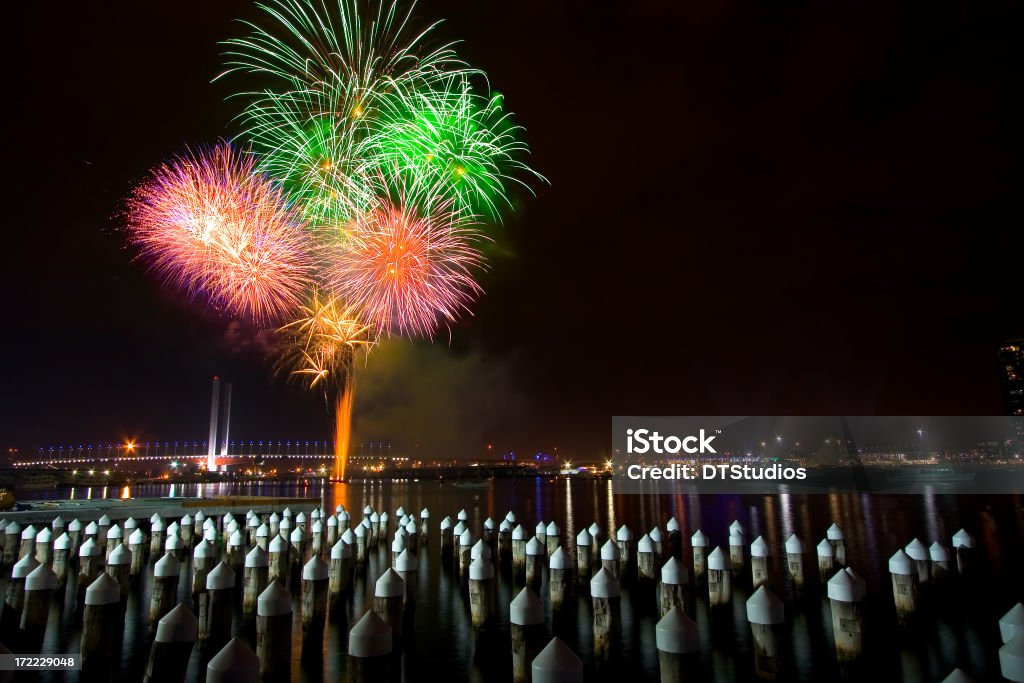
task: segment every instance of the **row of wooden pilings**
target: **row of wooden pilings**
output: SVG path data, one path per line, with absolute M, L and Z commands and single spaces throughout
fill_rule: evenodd
M 289 680 L 291 673 L 292 593 L 298 591 L 304 641 L 320 643 L 326 621 L 352 589 L 354 573 L 366 563 L 369 551 L 389 541 L 389 514 L 364 507 L 361 521 L 352 526 L 350 514 L 340 506 L 334 511 L 247 513 L 244 522 L 228 513 L 217 519 L 198 512 L 167 524 L 158 514 L 150 518 L 148 536 L 131 517 L 118 524 L 106 516 L 85 525 L 57 518 L 41 528 L 3 521 L 3 562 L 12 568 L 0 621 L 4 644 L 20 653 L 39 653 L 52 594 L 65 588 L 69 571 L 77 571 L 82 620 L 81 652 L 86 673 L 108 675 L 123 636 L 125 602 L 135 576 L 153 566 L 149 622 L 154 635 L 145 680 L 183 682 L 193 646 L 208 654 L 207 681 Z M 557 611 L 576 590 L 588 591 L 593 605 L 594 658 L 613 658 L 621 631 L 621 584 L 627 581 L 654 587 L 660 618 L 654 630 L 662 681 L 684 681 L 700 656 L 697 626 L 692 618 L 695 589 L 704 587 L 712 613 L 732 603 L 732 582 L 748 575 L 754 591 L 745 604 L 753 641 L 755 673 L 764 680 L 786 680 L 783 645 L 786 606 L 770 589 L 775 574 L 772 550 L 762 536 L 748 543 L 744 527 L 737 521 L 729 527 L 727 550 L 714 546 L 700 529 L 689 537 L 693 565 L 684 564 L 682 533 L 674 517 L 636 540 L 626 525 L 601 544 L 603 531 L 596 523 L 578 532 L 574 558 L 555 522 L 539 523 L 531 535 L 510 511 L 498 526 L 489 517 L 478 538 L 468 526 L 468 516 L 464 510 L 439 522 L 440 554 L 467 583 L 473 628 L 488 629 L 496 619 L 495 563 L 510 563 L 514 579 L 525 586 L 509 604 L 514 681 L 582 681 L 582 661 L 557 637 L 545 642 L 545 610 L 540 594 L 542 570 L 548 569 L 548 600 Z M 418 555 L 428 545 L 430 512 L 424 508 L 417 519 L 399 507 L 391 548 L 392 566 L 376 581 L 373 605 L 349 631 L 348 657 L 352 681 L 379 681 L 393 667 L 416 602 Z M 855 664 L 863 655 L 865 583 L 848 563 L 844 532 L 834 523 L 816 547 L 817 577 L 829 600 L 837 660 Z M 969 572 L 974 539 L 963 529 L 952 537 L 952 550 L 935 541 L 929 548 L 916 538 L 889 559 L 893 599 L 900 624 L 912 625 L 924 588 Z M 998 654 L 1004 678 L 1024 682 L 1024 606 L 1017 604 L 999 622 L 1004 645 Z M 797 591 L 808 585 L 804 542 L 793 534 L 784 542 L 785 573 Z M 240 592 L 244 620 L 255 624 L 256 650 L 232 634 L 232 610 Z M 181 562 L 192 554 L 192 608 L 177 601 Z M 958 669 L 946 681 L 971 680 Z

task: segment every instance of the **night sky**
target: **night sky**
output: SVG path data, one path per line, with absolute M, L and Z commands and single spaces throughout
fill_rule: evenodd
M 1000 340 L 1022 334 L 1022 94 L 1024 7 L 1017 3 L 855 3 L 661 2 L 611 3 L 446 0 L 419 4 L 423 18 L 448 18 L 438 36 L 463 40 L 459 53 L 485 71 L 527 130 L 533 165 L 551 181 L 532 199 L 522 192 L 496 239 L 485 295 L 469 317 L 428 345 L 394 351 L 374 368 L 356 437 L 431 442 L 430 429 L 449 433 L 444 448 L 462 456 L 478 453 L 485 442 L 522 450 L 552 449 L 586 456 L 608 447 L 613 414 L 999 414 L 1002 410 L 996 352 Z M 250 2 L 16 3 L 6 10 L 2 339 L 0 345 L 0 445 L 28 450 L 61 443 L 205 438 L 210 375 L 220 374 L 235 383 L 233 435 L 243 438 L 326 438 L 331 424 L 321 400 L 271 377 L 251 332 L 161 289 L 126 248 L 118 217 L 119 203 L 150 167 L 187 146 L 232 136 L 230 85 L 209 82 L 219 71 L 219 40 L 242 32 L 233 19 L 259 16 Z M 407 426 L 431 402 L 429 427 Z

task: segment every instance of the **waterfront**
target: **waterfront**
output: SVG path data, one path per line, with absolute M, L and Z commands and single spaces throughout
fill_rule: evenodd
M 920 496 L 812 495 L 748 496 L 644 496 L 615 494 L 612 480 L 491 480 L 479 489 L 432 482 L 357 482 L 352 484 L 236 485 L 143 486 L 127 489 L 54 490 L 46 496 L 75 499 L 257 495 L 318 499 L 328 513 L 343 504 L 357 524 L 364 505 L 392 514 L 400 504 L 415 515 L 424 507 L 430 510 L 430 544 L 418 556 L 419 590 L 413 623 L 403 652 L 403 680 L 511 680 L 508 603 L 518 590 L 506 569 L 499 572 L 496 629 L 478 637 L 471 628 L 465 585 L 440 559 L 439 522 L 465 508 L 468 528 L 478 537 L 486 517 L 499 522 L 510 509 L 531 536 L 537 521 L 557 522 L 565 548 L 574 552 L 576 533 L 595 521 L 605 533 L 626 523 L 637 537 L 675 516 L 682 531 L 685 563 L 691 566 L 689 535 L 699 528 L 710 537 L 710 545 L 726 546 L 730 522 L 737 519 L 747 528 L 747 542 L 763 534 L 775 558 L 771 589 L 786 601 L 787 653 L 796 680 L 811 681 L 840 676 L 833 648 L 828 602 L 815 581 L 803 596 L 794 595 L 785 577 L 782 543 L 792 532 L 803 538 L 808 569 L 814 569 L 814 547 L 834 521 L 845 531 L 848 563 L 867 581 L 864 667 L 852 677 L 915 682 L 940 680 L 956 666 L 981 679 L 997 677 L 998 618 L 1022 597 L 1020 583 L 1012 583 L 1023 563 L 1024 518 L 1019 497 L 951 496 L 938 493 Z M 547 631 L 562 638 L 584 661 L 587 680 L 615 680 L 626 674 L 640 680 L 658 680 L 658 653 L 654 644 L 654 626 L 659 616 L 651 589 L 624 583 L 622 594 L 622 635 L 620 652 L 610 663 L 594 663 L 591 604 L 585 591 L 579 591 L 562 611 L 548 615 Z M 975 576 L 922 594 L 921 610 L 927 615 L 914 630 L 901 630 L 896 623 L 886 562 L 891 554 L 917 536 L 927 545 L 937 540 L 948 546 L 952 535 L 963 526 L 977 540 Z M 700 630 L 701 680 L 753 680 L 751 636 L 743 604 L 750 593 L 749 562 L 744 577 L 735 588 L 730 612 L 711 619 L 706 588 L 698 591 L 694 617 Z M 346 680 L 345 642 L 348 629 L 371 604 L 374 581 L 389 566 L 390 537 L 369 555 L 365 573 L 359 573 L 341 620 L 328 622 L 321 653 L 293 649 L 292 677 L 295 681 Z M 140 679 L 149 653 L 146 619 L 152 575 L 144 570 L 128 601 L 121 669 L 126 680 Z M 81 628 L 75 618 L 73 577 L 61 601 L 54 599 L 42 652 L 57 654 L 76 651 Z M 200 656 L 193 651 L 189 680 L 200 678 Z M 189 600 L 188 580 L 179 582 L 179 601 Z M 51 511 L 70 521 L 76 513 L 70 509 Z M 55 674 L 42 680 L 76 680 L 77 676 Z M 300 641 L 301 623 L 293 620 L 296 644 Z

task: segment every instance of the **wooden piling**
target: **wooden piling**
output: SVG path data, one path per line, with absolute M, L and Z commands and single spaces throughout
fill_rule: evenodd
M 590 577 L 590 566 L 592 538 L 588 530 L 584 527 L 576 537 L 576 547 L 577 571 L 580 581 L 589 581 Z
M 620 568 L 620 550 L 618 545 L 612 540 L 608 540 L 601 548 L 600 552 L 601 562 L 601 568 L 618 579 Z
M 643 583 L 650 583 L 654 581 L 656 577 L 655 558 L 655 551 L 654 544 L 650 538 L 649 534 L 644 534 L 639 540 L 637 544 L 637 556 L 638 578 Z
M 420 513 L 420 521 L 419 542 L 426 545 L 429 541 L 429 524 L 430 514 L 428 508 L 423 508 Z
M 785 548 L 787 563 L 787 571 L 793 582 L 794 587 L 798 590 L 803 588 L 805 581 L 804 566 L 803 562 L 804 546 L 803 542 L 793 533 L 785 542 Z
M 329 568 L 327 563 L 316 554 L 303 566 L 301 584 L 302 616 L 302 628 L 304 641 L 310 643 L 310 647 L 318 647 L 322 641 L 326 620 L 328 601 Z
M 865 593 L 865 583 L 849 567 L 830 578 L 827 585 L 827 595 L 830 601 L 830 609 L 832 617 L 833 633 L 837 659 L 841 664 L 854 662 L 861 656 L 863 640 L 863 613 L 861 604 Z
M 768 544 L 762 536 L 758 536 L 751 544 L 750 550 L 751 564 L 752 585 L 755 590 L 770 582 L 771 578 L 770 555 L 770 550 Z
M 486 555 L 482 555 L 473 560 L 469 568 L 469 593 L 471 613 L 471 621 L 473 628 L 479 631 L 489 628 L 493 623 L 495 608 L 495 578 L 494 565 Z
M 181 603 L 161 618 L 158 623 L 154 640 L 151 647 L 143 683 L 185 683 L 189 661 L 198 634 L 198 619 L 185 604 Z
M 728 605 L 731 601 L 732 592 L 731 587 L 731 564 L 722 549 L 716 546 L 709 554 L 707 558 L 707 576 L 709 603 L 711 607 L 715 608 Z
M 269 578 L 269 555 L 258 545 L 252 548 L 246 555 L 244 563 L 243 576 L 243 589 L 242 608 L 243 620 L 249 622 L 256 616 L 258 598 L 266 588 Z
M 695 622 L 686 614 L 681 606 L 675 605 L 663 615 L 656 625 L 656 645 L 659 655 L 660 682 L 665 683 L 679 683 L 699 680 L 700 661 L 698 628 Z M 676 558 L 671 556 L 669 562 Z
M 545 531 L 546 553 L 550 557 L 560 545 L 560 527 L 553 521 L 546 526 Z
M 847 563 L 846 558 L 845 538 L 842 530 L 837 523 L 833 523 L 826 531 L 826 539 L 833 547 L 835 562 L 841 567 L 845 567 Z
M 48 527 L 44 527 L 36 534 L 35 541 L 35 555 L 38 562 L 48 566 L 52 565 L 52 537 L 53 532 Z
M 730 570 L 734 577 L 742 575 L 745 565 L 745 551 L 746 537 L 744 532 L 740 529 L 731 529 L 729 535 L 729 550 Z
M 816 547 L 816 551 L 818 564 L 819 579 L 822 583 L 826 583 L 831 577 L 834 571 L 835 559 L 833 545 L 826 539 L 822 539 Z
M 395 564 L 395 570 L 402 578 L 405 583 L 404 605 L 407 612 L 414 608 L 416 600 L 418 588 L 418 567 L 416 555 L 411 554 L 407 548 L 398 557 Z
M 21 626 L 25 601 L 25 589 L 27 577 L 40 566 L 33 555 L 25 555 L 13 565 L 11 577 L 7 583 L 5 594 L 3 609 L 0 613 L 0 631 L 6 641 L 9 633 L 13 642 L 8 641 L 17 651 L 20 647 L 19 638 L 19 630 Z
M 287 588 L 289 573 L 288 556 L 289 558 L 289 543 L 284 537 L 277 535 L 272 538 L 269 543 L 269 554 L 268 552 L 269 565 L 268 580 L 272 582 L 276 582 Z
M 918 573 L 918 582 L 919 586 L 923 586 L 929 583 L 931 576 L 931 568 L 930 558 L 927 547 L 918 538 L 914 538 L 905 548 L 906 553 L 914 563 L 915 568 Z
M 549 594 L 553 611 L 561 610 L 572 593 L 574 582 L 573 564 L 564 549 L 559 546 L 549 556 Z
M 526 683 L 529 679 L 530 664 L 542 647 L 545 634 L 544 620 L 544 607 L 539 597 L 525 586 L 510 603 L 510 614 L 513 663 L 513 683 Z
M 291 596 L 281 583 L 271 580 L 257 602 L 257 646 L 256 651 L 260 664 L 260 680 L 266 683 L 274 683 L 291 680 L 292 626 Z
M 700 582 L 705 581 L 707 570 L 707 549 L 709 542 L 708 536 L 699 529 L 691 536 L 691 544 L 693 557 L 694 575 L 695 581 Z M 680 555 L 673 553 L 671 554 L 681 559 Z
M 918 571 L 913 561 L 901 548 L 889 560 L 888 564 L 892 582 L 892 589 L 898 620 L 901 625 L 907 625 L 912 621 L 917 607 Z
M 590 581 L 590 590 L 593 607 L 593 621 L 594 655 L 596 659 L 610 659 L 617 650 L 621 633 L 621 620 L 620 587 L 617 577 L 602 567 Z
M 119 652 L 124 626 L 124 613 L 120 604 L 120 588 L 117 582 L 106 573 L 102 573 L 86 588 L 81 640 L 82 672 L 82 680 L 105 680 L 112 676 L 112 666 L 120 661 Z
M 257 683 L 259 679 L 260 664 L 258 656 L 238 637 L 234 637 L 219 653 L 211 659 L 207 666 L 206 683 Z
M 403 580 L 393 569 L 388 568 L 376 582 L 374 595 L 373 610 L 390 626 L 393 640 L 392 647 L 392 652 L 399 652 L 402 646 L 403 630 L 403 608 L 405 585 Z
M 634 536 L 632 532 L 626 525 L 622 525 L 616 532 L 616 544 L 618 548 L 619 556 L 619 567 L 616 576 L 620 581 L 632 579 L 636 572 L 636 558 L 632 547 Z
M 468 573 L 469 566 L 472 560 L 471 551 L 475 541 L 472 533 L 469 529 L 465 529 L 459 537 L 459 559 L 458 566 L 460 577 L 465 578 Z
M 375 611 L 371 610 L 366 612 L 350 631 L 348 642 L 348 665 L 351 683 L 378 683 L 390 679 L 390 663 L 394 639 L 390 626 Z
M 128 547 L 131 554 L 130 575 L 134 577 L 138 576 L 145 565 L 146 535 L 140 528 L 135 528 L 131 533 L 128 540 Z
M 513 575 L 514 581 L 522 581 L 525 576 L 526 562 L 526 530 L 520 525 L 516 525 L 512 532 L 511 538 L 512 560 Z
M 530 587 L 534 592 L 539 593 L 542 579 L 542 568 L 541 564 L 545 549 L 543 545 L 535 536 L 530 538 L 525 547 L 525 577 L 526 585 Z
M 68 575 L 68 564 L 72 542 L 71 538 L 67 532 L 63 532 L 53 543 L 53 568 L 56 577 L 55 586 L 58 589 L 62 589 L 66 586 Z
M 173 551 L 168 551 L 154 564 L 153 582 L 148 620 L 150 629 L 156 628 L 160 619 L 172 610 L 177 602 L 177 590 L 180 572 L 180 563 Z
M 689 592 L 689 573 L 685 565 L 674 556 L 670 556 L 661 569 L 658 590 L 659 616 L 664 617 L 670 612 L 672 608 L 678 606 L 685 612 L 691 611 L 692 607 Z
M 964 576 L 968 574 L 971 563 L 971 557 L 975 544 L 974 537 L 962 528 L 952 536 L 952 547 L 956 555 L 957 569 L 959 575 Z
M 331 550 L 330 557 L 328 599 L 331 612 L 337 612 L 343 601 L 343 597 L 352 582 L 353 566 L 354 562 L 352 547 L 343 537 L 334 544 Z M 345 535 L 352 535 L 351 530 L 346 530 Z
M 152 522 L 150 530 L 150 557 L 155 560 L 160 558 L 163 554 L 165 541 L 164 536 L 164 522 L 157 516 L 157 518 Z
M 50 610 L 50 600 L 57 576 L 46 563 L 39 563 L 24 579 L 24 598 L 21 613 L 20 626 L 20 653 L 31 654 L 40 654 Z
M 770 592 L 765 586 L 761 584 L 746 602 L 747 619 L 750 624 L 753 638 L 755 673 L 762 680 L 774 681 L 783 678 L 782 629 L 784 622 L 784 607 L 782 601 Z
M 217 562 L 215 545 L 204 539 L 196 545 L 193 553 L 192 572 L 193 576 L 191 594 L 194 606 L 198 609 L 200 595 L 206 592 L 206 582 L 207 576 Z
M 30 525 L 21 531 L 21 541 L 18 553 L 18 560 L 29 555 L 35 557 L 35 541 L 38 531 L 34 525 Z
M 233 599 L 236 580 L 236 573 L 226 562 L 220 561 L 206 576 L 206 592 L 200 596 L 200 605 L 198 643 L 200 650 L 210 654 L 219 652 L 231 638 L 233 618 Z
M 77 586 L 78 597 L 76 601 L 80 604 L 86 589 L 101 572 L 102 566 L 102 548 L 91 538 L 87 538 L 79 548 L 79 564 Z
M 130 589 L 130 578 L 131 554 L 123 544 L 120 544 L 110 552 L 105 569 L 107 574 L 117 582 L 120 588 L 120 600 L 122 607 L 126 606 L 128 596 Z

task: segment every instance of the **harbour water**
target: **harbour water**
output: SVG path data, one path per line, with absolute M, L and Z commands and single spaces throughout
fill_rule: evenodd
M 578 531 L 596 521 L 605 536 L 625 523 L 637 538 L 675 516 L 682 532 L 684 562 L 692 568 L 689 537 L 698 528 L 710 537 L 710 547 L 727 545 L 729 525 L 736 519 L 747 529 L 747 543 L 762 535 L 773 552 L 771 590 L 785 601 L 784 658 L 792 674 L 779 680 L 848 680 L 939 681 L 958 666 L 979 680 L 998 679 L 999 617 L 1024 596 L 1024 510 L 1019 496 L 952 496 L 938 490 L 921 496 L 813 495 L 743 496 L 617 495 L 612 480 L 528 479 L 488 481 L 473 487 L 417 481 L 330 483 L 198 485 L 155 485 L 118 489 L 84 488 L 22 493 L 19 498 L 89 499 L 253 495 L 311 498 L 330 514 L 341 503 L 358 523 L 364 505 L 392 514 L 401 505 L 416 516 L 423 507 L 430 510 L 430 542 L 418 555 L 419 589 L 411 628 L 407 625 L 401 681 L 511 681 L 509 603 L 519 589 L 507 567 L 498 571 L 496 627 L 481 635 L 472 630 L 467 588 L 456 572 L 441 562 L 439 522 L 464 508 L 468 526 L 478 538 L 486 517 L 500 522 L 511 509 L 531 536 L 537 523 L 555 521 L 561 528 L 561 542 L 574 556 Z M 585 680 L 660 680 L 654 627 L 660 617 L 652 587 L 625 583 L 622 592 L 622 630 L 620 650 L 609 662 L 594 661 L 591 600 L 585 591 L 577 591 L 562 610 L 553 614 L 546 600 L 548 635 L 558 635 L 584 662 Z M 834 521 L 844 530 L 848 563 L 866 582 L 863 662 L 858 669 L 841 668 L 836 660 L 828 601 L 816 579 L 799 595 L 786 578 L 783 541 L 795 532 L 804 542 L 808 576 L 816 574 L 814 548 Z M 951 536 L 963 527 L 976 537 L 973 576 L 957 577 L 921 593 L 922 619 L 911 629 L 897 625 L 887 559 L 916 537 L 928 545 L 937 540 L 948 547 Z M 693 680 L 754 681 L 752 638 L 744 603 L 751 593 L 749 558 L 733 592 L 731 609 L 711 615 L 706 588 L 697 587 L 694 617 L 700 632 L 700 666 Z M 371 554 L 340 619 L 329 621 L 320 651 L 301 651 L 301 621 L 295 617 L 292 681 L 347 681 L 347 631 L 372 604 L 374 583 L 391 561 L 390 535 Z M 153 574 L 145 571 L 129 597 L 120 666 L 121 680 L 141 680 L 149 653 L 148 610 Z M 42 651 L 50 655 L 78 651 L 81 632 L 72 577 L 62 600 L 54 599 Z M 201 656 L 193 651 L 188 680 L 203 680 Z M 39 680 L 79 680 L 76 672 L 40 674 Z M 180 581 L 178 601 L 189 602 L 189 581 Z M 75 517 L 74 507 L 53 510 L 69 521 Z M 236 613 L 235 630 L 245 638 L 240 616 Z M 182 576 L 188 576 L 190 560 L 182 564 Z M 547 597 L 546 572 L 540 595 Z

